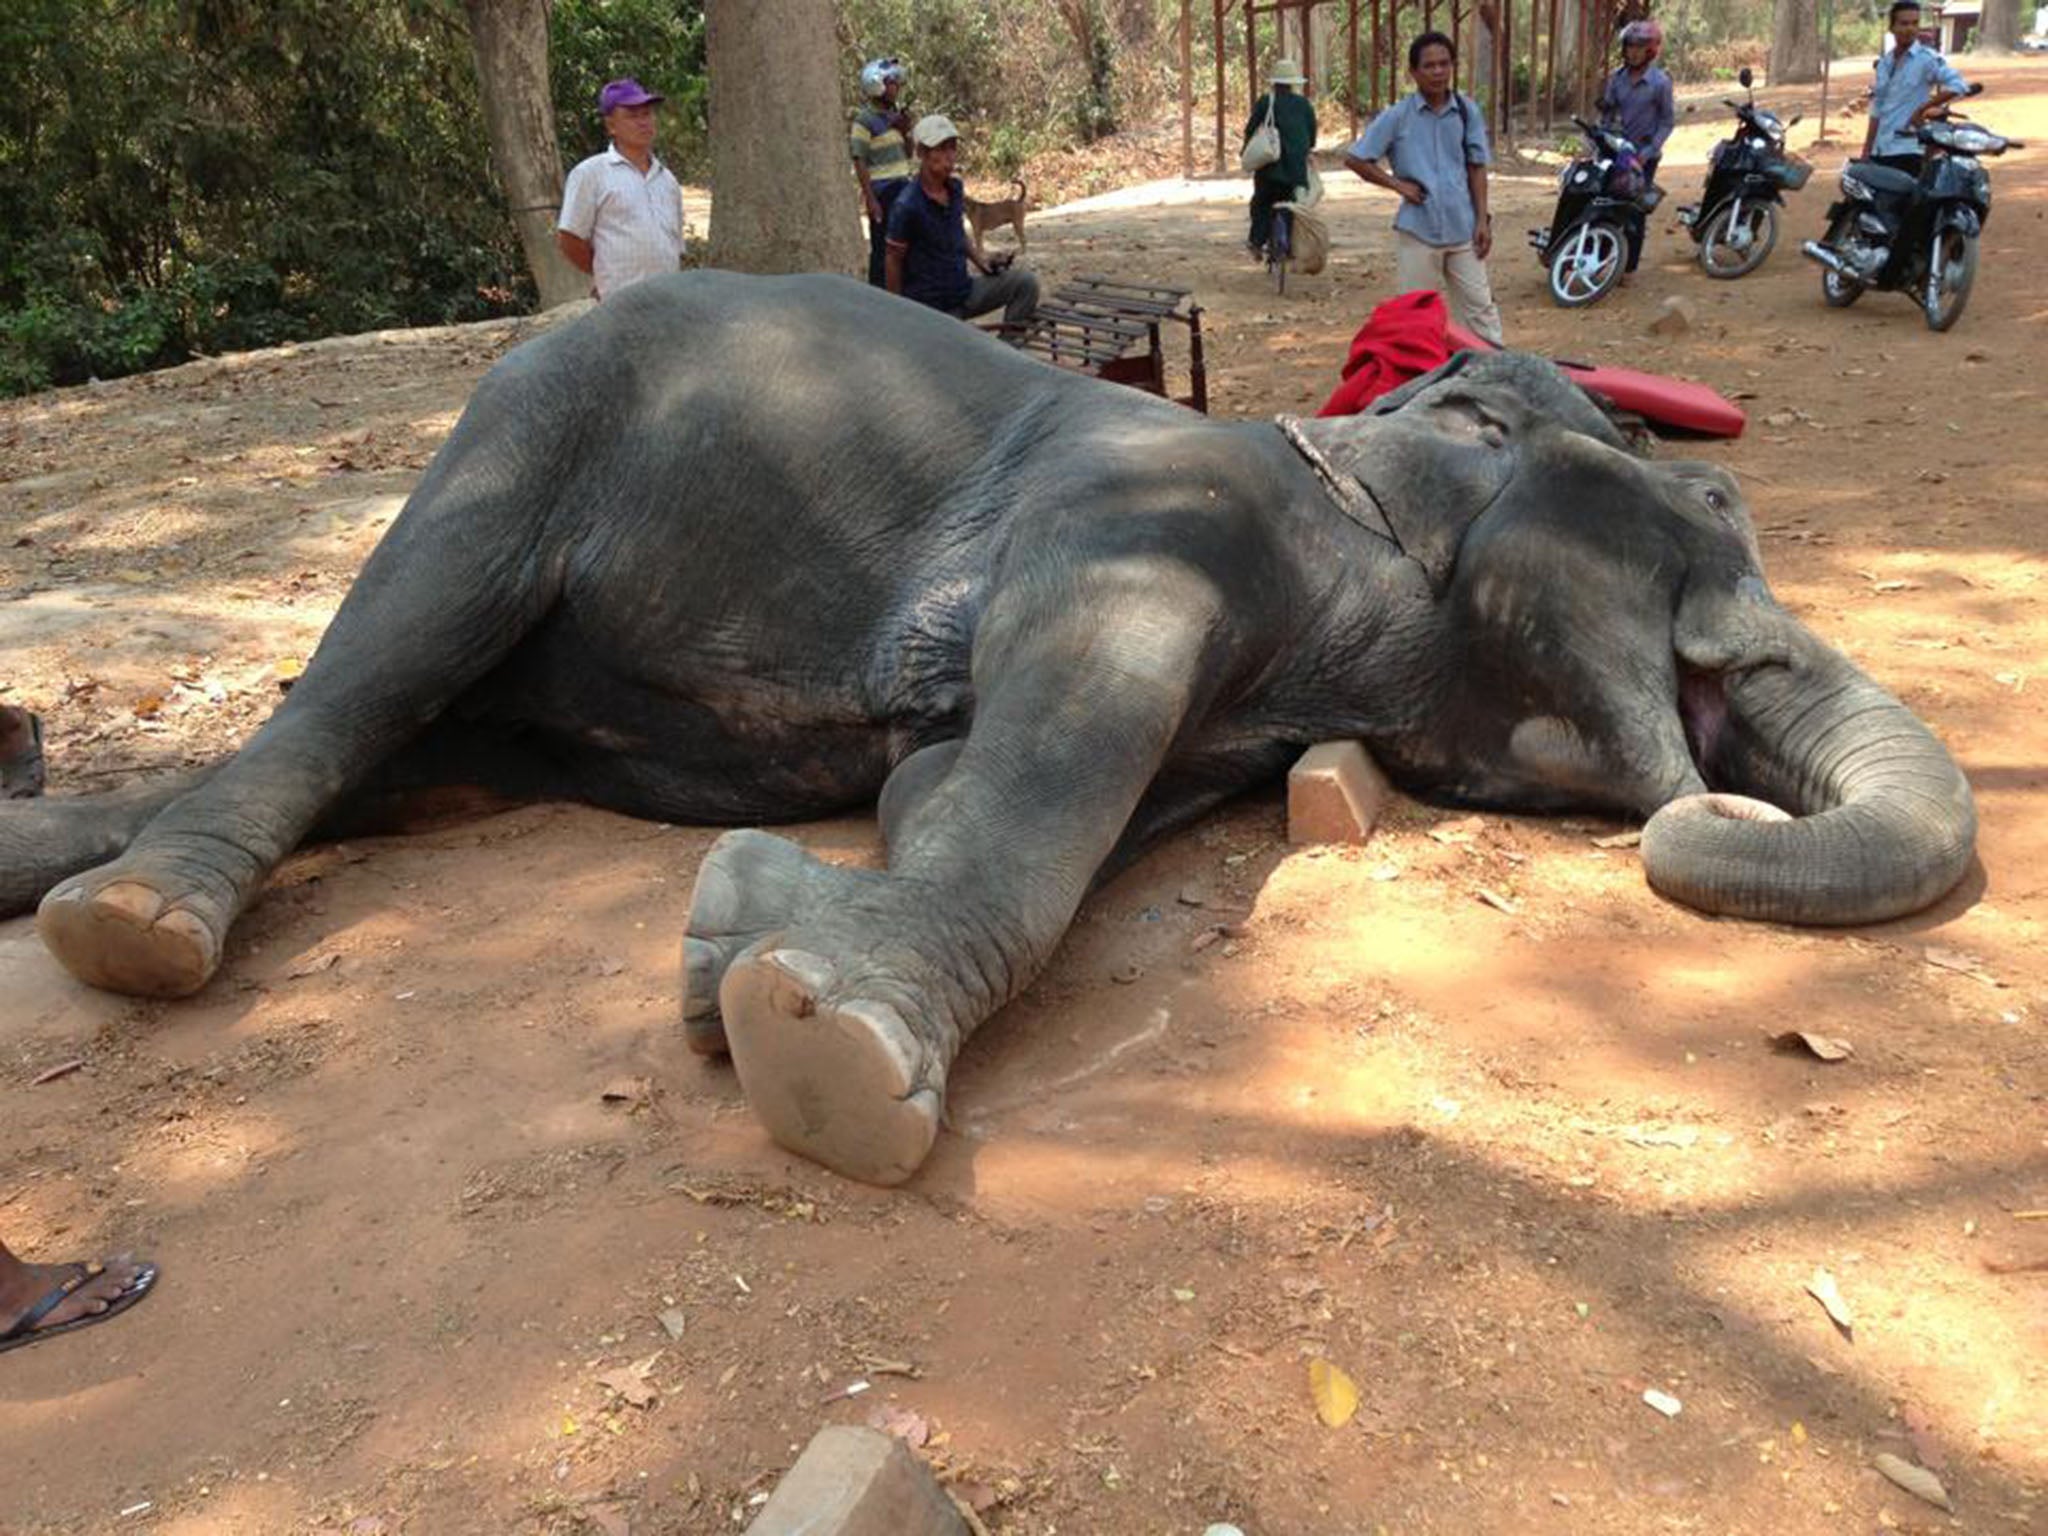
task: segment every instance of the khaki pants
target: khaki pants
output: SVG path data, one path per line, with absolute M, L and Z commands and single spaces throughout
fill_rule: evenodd
M 1427 288 L 1445 293 L 1453 320 L 1496 346 L 1504 345 L 1500 314 L 1492 296 L 1486 266 L 1469 244 L 1436 248 L 1403 231 L 1396 230 L 1397 282 L 1401 293 Z

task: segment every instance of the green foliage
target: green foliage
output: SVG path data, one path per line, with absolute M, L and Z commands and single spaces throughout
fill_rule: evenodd
M 983 0 L 841 0 L 842 36 L 847 40 L 845 105 L 849 114 L 857 107 L 857 71 L 865 59 L 893 55 L 903 59 L 910 73 L 903 99 L 914 115 L 944 111 L 968 132 L 967 157 L 974 169 L 1013 175 L 1027 157 L 1063 142 L 1093 142 L 1174 89 L 1178 61 L 1159 51 L 1179 16 L 1174 0 L 1061 0 L 1061 4 L 995 5 Z
M 465 20 L 451 0 L 11 0 L 0 16 L 0 392 L 121 374 L 207 352 L 380 326 L 454 321 L 517 309 L 529 296 L 522 258 L 489 168 Z
M 597 94 L 606 80 L 629 75 L 665 96 L 658 149 L 664 160 L 683 177 L 700 176 L 708 164 L 708 82 L 705 72 L 704 18 L 701 0 L 555 0 L 549 23 L 551 94 L 556 107 L 558 140 L 565 167 L 604 147 L 605 137 L 595 109 Z

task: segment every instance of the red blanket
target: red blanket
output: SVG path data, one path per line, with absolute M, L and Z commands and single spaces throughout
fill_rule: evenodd
M 1420 290 L 1399 295 L 1378 305 L 1354 337 L 1340 383 L 1317 414 L 1323 417 L 1355 414 L 1380 395 L 1447 362 L 1452 352 L 1446 334 L 1447 308 L 1441 295 L 1434 291 Z
M 1396 296 L 1378 305 L 1353 339 L 1340 384 L 1317 413 L 1325 417 L 1359 413 L 1375 398 L 1445 363 L 1454 351 L 1493 351 L 1491 345 L 1447 320 L 1446 305 L 1437 292 L 1420 290 Z M 1707 386 L 1634 370 L 1552 359 L 1583 389 L 1663 426 L 1711 436 L 1739 437 L 1747 421 L 1741 409 Z

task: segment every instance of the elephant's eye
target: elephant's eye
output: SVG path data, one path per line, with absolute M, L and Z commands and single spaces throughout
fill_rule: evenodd
M 1727 511 L 1728 506 L 1728 499 L 1719 489 L 1709 488 L 1704 491 L 1705 500 L 1710 508 L 1717 512 Z

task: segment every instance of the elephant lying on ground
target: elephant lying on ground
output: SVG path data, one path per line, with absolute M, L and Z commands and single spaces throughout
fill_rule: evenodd
M 558 796 L 662 820 L 739 823 L 809 818 L 879 800 L 887 871 L 833 868 L 763 831 L 729 832 L 703 860 L 684 937 L 684 1020 L 700 1050 L 729 1048 L 750 1105 L 777 1141 L 852 1176 L 893 1183 L 916 1170 L 935 1136 L 948 1069 L 965 1038 L 1044 966 L 1092 882 L 1229 795 L 1280 775 L 1308 743 L 1358 737 L 1399 784 L 1430 799 L 1514 810 L 1592 808 L 1651 817 L 1641 853 L 1654 886 L 1701 909 L 1793 922 L 1864 923 L 1922 907 L 1956 883 L 1972 853 L 1976 815 L 1964 777 L 1923 725 L 1773 601 L 1735 483 L 1714 466 L 1639 460 L 1560 372 L 1524 355 L 1462 356 L 1356 417 L 1274 425 L 1216 423 L 1159 400 L 1047 367 L 946 318 L 844 280 L 699 274 L 647 282 L 509 355 L 487 378 L 348 596 L 300 682 L 240 753 L 190 782 L 107 797 L 0 805 L 0 916 L 35 905 L 46 946 L 83 981 L 141 995 L 182 996 L 208 982 L 233 921 L 302 839 L 374 827 L 419 790 L 472 785 L 502 804 Z

